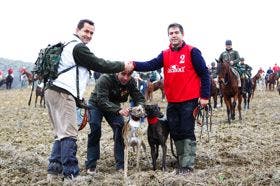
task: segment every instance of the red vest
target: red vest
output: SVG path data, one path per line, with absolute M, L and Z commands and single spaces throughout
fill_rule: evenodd
M 164 75 L 164 86 L 166 97 L 168 102 L 181 102 L 189 100 L 200 97 L 200 78 L 196 73 L 194 68 L 192 64 L 191 55 L 191 51 L 193 47 L 189 45 L 186 45 L 178 51 L 173 51 L 170 49 L 163 51 Z

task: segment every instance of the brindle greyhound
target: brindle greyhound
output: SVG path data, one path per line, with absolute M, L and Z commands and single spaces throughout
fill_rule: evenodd
M 130 109 L 130 119 L 124 125 L 122 133 L 123 134 L 124 144 L 124 178 L 125 184 L 127 180 L 128 164 L 128 149 L 131 145 L 134 149 L 136 147 L 137 158 L 136 165 L 137 170 L 139 171 L 139 165 L 140 149 L 141 145 L 147 158 L 146 147 L 142 139 L 145 132 L 142 127 L 140 122 L 140 118 L 145 116 L 145 112 L 143 106 L 137 106 Z

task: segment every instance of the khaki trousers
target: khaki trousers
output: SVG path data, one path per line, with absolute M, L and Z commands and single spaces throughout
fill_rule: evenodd
M 47 89 L 45 92 L 45 100 L 48 111 L 53 127 L 53 131 L 56 139 L 59 140 L 69 137 L 76 139 L 77 139 L 78 131 L 78 126 L 76 123 L 77 119 L 76 112 L 76 105 L 74 97 L 70 94 L 54 91 L 56 90 Z

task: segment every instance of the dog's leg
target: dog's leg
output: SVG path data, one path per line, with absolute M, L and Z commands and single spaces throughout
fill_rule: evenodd
M 127 182 L 127 178 L 128 166 L 128 149 L 127 144 L 125 144 L 124 151 L 124 182 L 126 183 Z
M 146 158 L 149 164 L 151 164 L 152 163 L 149 158 L 148 154 L 145 143 L 144 142 L 143 140 L 141 144 L 141 145 L 143 149 L 145 158 Z
M 140 150 L 142 141 L 140 139 L 137 145 L 137 163 L 136 167 L 137 171 L 140 171 L 139 164 L 140 154 Z
M 128 123 L 124 123 L 126 124 L 124 125 L 122 133 L 124 142 L 124 184 L 127 185 L 127 180 L 128 164 L 128 127 L 129 127 Z
M 162 144 L 162 171 L 166 171 L 166 159 L 167 147 L 165 143 L 163 146 Z
M 157 156 L 156 149 L 156 145 L 152 144 L 150 144 L 151 151 L 152 163 L 153 169 L 155 172 L 156 168 L 156 162 Z

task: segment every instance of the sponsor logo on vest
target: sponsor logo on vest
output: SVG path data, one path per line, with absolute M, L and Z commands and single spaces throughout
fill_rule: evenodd
M 168 69 L 168 71 L 166 72 L 171 73 L 178 73 L 185 72 L 185 67 L 179 67 L 176 65 L 171 65 Z

